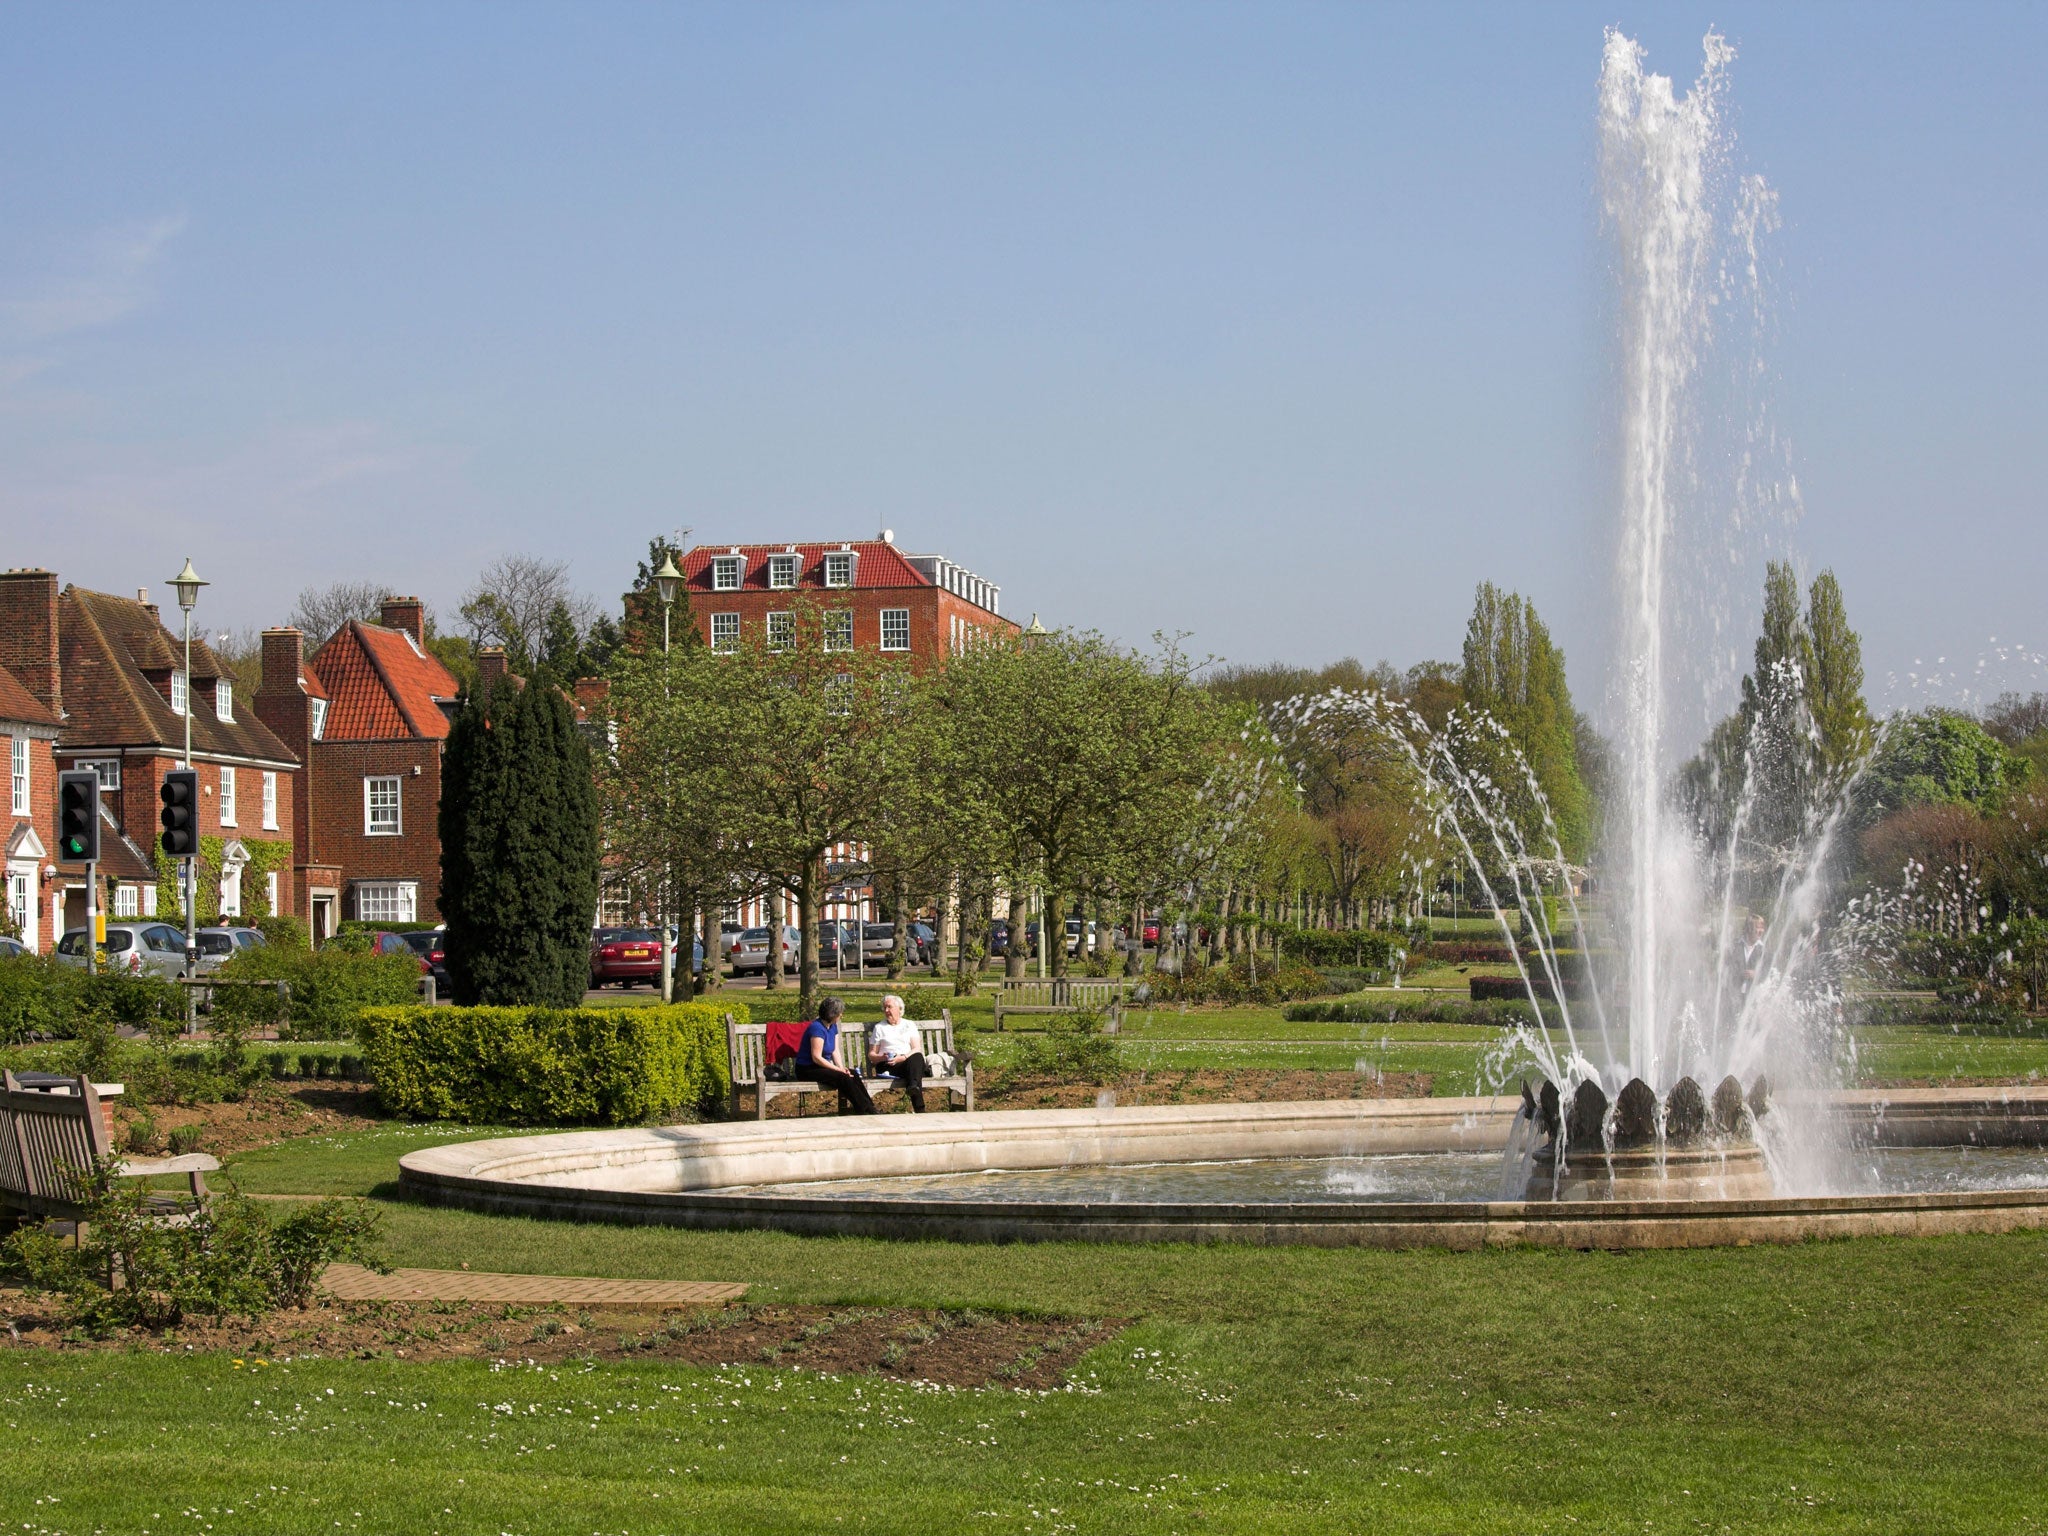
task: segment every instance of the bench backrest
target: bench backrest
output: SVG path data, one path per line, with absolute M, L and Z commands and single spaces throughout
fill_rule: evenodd
M 767 1024 L 739 1024 L 729 1012 L 724 1016 L 731 1081 L 737 1085 L 758 1083 L 761 1078 Z M 865 1069 L 869 1026 L 864 1024 L 841 1024 L 836 1059 L 842 1068 L 857 1072 Z M 950 1056 L 955 1053 L 953 1028 L 949 1010 L 942 1010 L 942 1018 L 936 1021 L 905 1021 L 917 1023 L 927 1057 L 941 1050 Z
M 1121 980 L 1103 979 L 1052 978 L 1043 980 L 1006 980 L 999 998 L 1005 1007 L 1016 1008 L 1029 1006 L 1054 1007 L 1104 1008 L 1123 999 L 1127 983 Z
M 81 1173 L 112 1152 L 97 1093 L 88 1079 L 79 1078 L 45 1092 L 22 1087 L 10 1072 L 0 1082 L 0 1190 L 35 1203 L 76 1204 L 86 1195 Z

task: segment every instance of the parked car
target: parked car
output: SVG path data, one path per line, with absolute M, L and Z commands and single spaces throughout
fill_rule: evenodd
M 860 925 L 860 947 L 864 962 L 867 966 L 887 966 L 894 946 L 895 925 L 888 923 L 865 923 Z
M 410 932 L 402 936 L 408 948 L 421 959 L 422 974 L 431 974 L 434 978 L 437 995 L 445 995 L 451 984 L 446 965 L 446 925 L 434 929 Z
M 845 941 L 845 959 L 850 963 L 853 959 L 853 948 L 847 926 L 834 920 L 821 920 L 817 926 L 817 962 L 820 968 L 840 968 L 842 941 Z
M 786 973 L 793 972 L 797 966 L 800 949 L 800 933 L 794 926 L 784 925 L 779 930 L 766 927 L 751 928 L 740 931 L 727 954 L 733 975 L 760 973 L 765 976 L 770 945 L 779 933 L 782 969 Z
M 930 964 L 937 949 L 937 934 L 932 927 L 920 921 L 914 921 L 909 926 L 910 935 L 915 945 L 915 957 L 913 963 L 924 965 Z
M 1143 946 L 1157 948 L 1160 937 L 1160 919 L 1155 915 L 1145 918 L 1142 927 L 1141 942 Z
M 145 922 L 108 924 L 103 952 L 107 964 L 134 974 L 148 973 L 168 978 L 181 975 L 184 965 L 184 934 L 165 923 Z M 65 932 L 56 949 L 59 963 L 83 969 L 87 962 L 88 929 L 78 928 Z
M 1008 943 L 1008 922 L 1003 919 L 992 919 L 991 926 L 989 954 L 991 958 L 1001 958 L 1006 954 Z
M 20 957 L 28 954 L 27 947 L 18 940 L 10 937 L 0 936 L 0 959 Z
M 593 990 L 613 983 L 623 988 L 643 983 L 658 987 L 661 973 L 661 936 L 656 929 L 635 927 L 607 927 L 594 930 L 590 963 L 590 985 Z
M 195 937 L 199 950 L 198 973 L 202 975 L 210 974 L 238 954 L 264 945 L 268 942 L 260 930 L 238 925 L 214 925 L 197 930 Z

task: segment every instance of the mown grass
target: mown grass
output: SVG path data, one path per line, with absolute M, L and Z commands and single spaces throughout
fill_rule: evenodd
M 256 1363 L 135 1353 L 0 1356 L 0 1410 L 14 1454 L 0 1461 L 0 1504 L 24 1530 L 675 1532 L 986 1529 L 1044 1532 L 1299 1531 L 2038 1531 L 2040 1467 L 2048 1455 L 2048 1237 L 2036 1235 L 1623 1255 L 1044 1245 L 997 1247 L 569 1226 L 399 1206 L 389 1208 L 395 1259 L 420 1265 L 752 1281 L 754 1301 L 1012 1308 L 1131 1318 L 1135 1325 L 1085 1358 L 1066 1393 L 952 1392 L 744 1365 L 719 1371 L 614 1363 L 539 1369 L 377 1359 Z

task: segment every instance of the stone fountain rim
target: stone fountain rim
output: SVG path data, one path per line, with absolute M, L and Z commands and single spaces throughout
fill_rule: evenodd
M 842 1120 L 832 1117 L 550 1133 L 446 1144 L 401 1157 L 401 1184 L 428 1202 L 507 1214 L 719 1229 L 763 1228 L 810 1234 L 967 1240 L 1213 1241 L 1465 1249 L 1504 1245 L 1617 1248 L 1719 1246 L 1862 1235 L 1928 1235 L 2048 1227 L 2048 1189 L 1750 1199 L 1355 1203 L 1112 1203 L 943 1199 L 912 1203 L 851 1195 L 723 1193 L 718 1183 L 676 1192 L 567 1181 L 575 1175 L 670 1161 L 778 1158 L 820 1163 L 842 1178 L 873 1176 L 860 1153 L 951 1146 L 1001 1150 L 1051 1141 L 1081 1146 L 1127 1141 L 1148 1153 L 1100 1162 L 1218 1161 L 1214 1139 L 1234 1123 L 1244 1134 L 1305 1140 L 1351 1130 L 1400 1143 L 1348 1151 L 1482 1150 L 1503 1145 L 1520 1099 L 1502 1098 L 1337 1101 L 890 1116 Z M 1811 1096 L 1831 1111 L 1875 1126 L 1997 1114 L 2024 1121 L 2036 1142 L 2048 1143 L 2048 1086 L 2038 1088 L 1858 1090 Z M 1206 1148 L 1200 1156 L 1160 1156 L 1181 1138 Z M 1269 1145 L 1240 1156 L 1317 1155 Z M 816 1169 L 774 1182 L 832 1178 Z

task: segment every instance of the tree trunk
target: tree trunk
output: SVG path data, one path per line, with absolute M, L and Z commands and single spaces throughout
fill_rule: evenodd
M 899 980 L 905 973 L 908 937 L 909 895 L 909 879 L 907 871 L 899 865 L 894 874 L 892 884 L 893 921 L 892 926 L 892 941 L 887 970 L 888 980 Z
M 798 975 L 801 1013 L 806 1020 L 816 1018 L 819 1000 L 818 987 L 818 890 L 822 872 L 822 854 L 806 872 L 795 888 L 798 907 L 799 951 Z
M 764 965 L 764 987 L 772 992 L 782 987 L 782 962 L 781 949 L 782 937 L 781 906 L 782 889 L 777 889 L 764 899 L 768 935 Z
M 956 927 L 955 947 L 958 947 L 957 926 L 959 919 L 959 895 L 957 877 L 949 876 L 944 887 L 944 900 L 940 904 L 934 928 L 935 936 L 930 959 L 930 971 L 935 980 L 948 969 L 948 927 Z
M 706 897 L 701 914 L 701 941 L 704 952 L 704 963 L 696 984 L 699 996 L 722 986 L 722 976 L 719 968 L 720 910 Z
M 1124 972 L 1127 977 L 1139 977 L 1143 970 L 1143 933 L 1145 904 L 1141 901 L 1133 906 L 1132 917 L 1124 963 Z
M 1068 959 L 1065 935 L 1065 908 L 1062 895 L 1056 888 L 1049 886 L 1046 891 L 1040 921 L 1040 946 L 1051 946 L 1045 951 L 1050 957 L 1050 974 L 1055 978 L 1064 978 L 1068 973 Z
M 1013 892 L 1008 903 L 1007 934 L 1004 961 L 1005 977 L 1015 979 L 1025 976 L 1026 926 L 1026 902 Z

